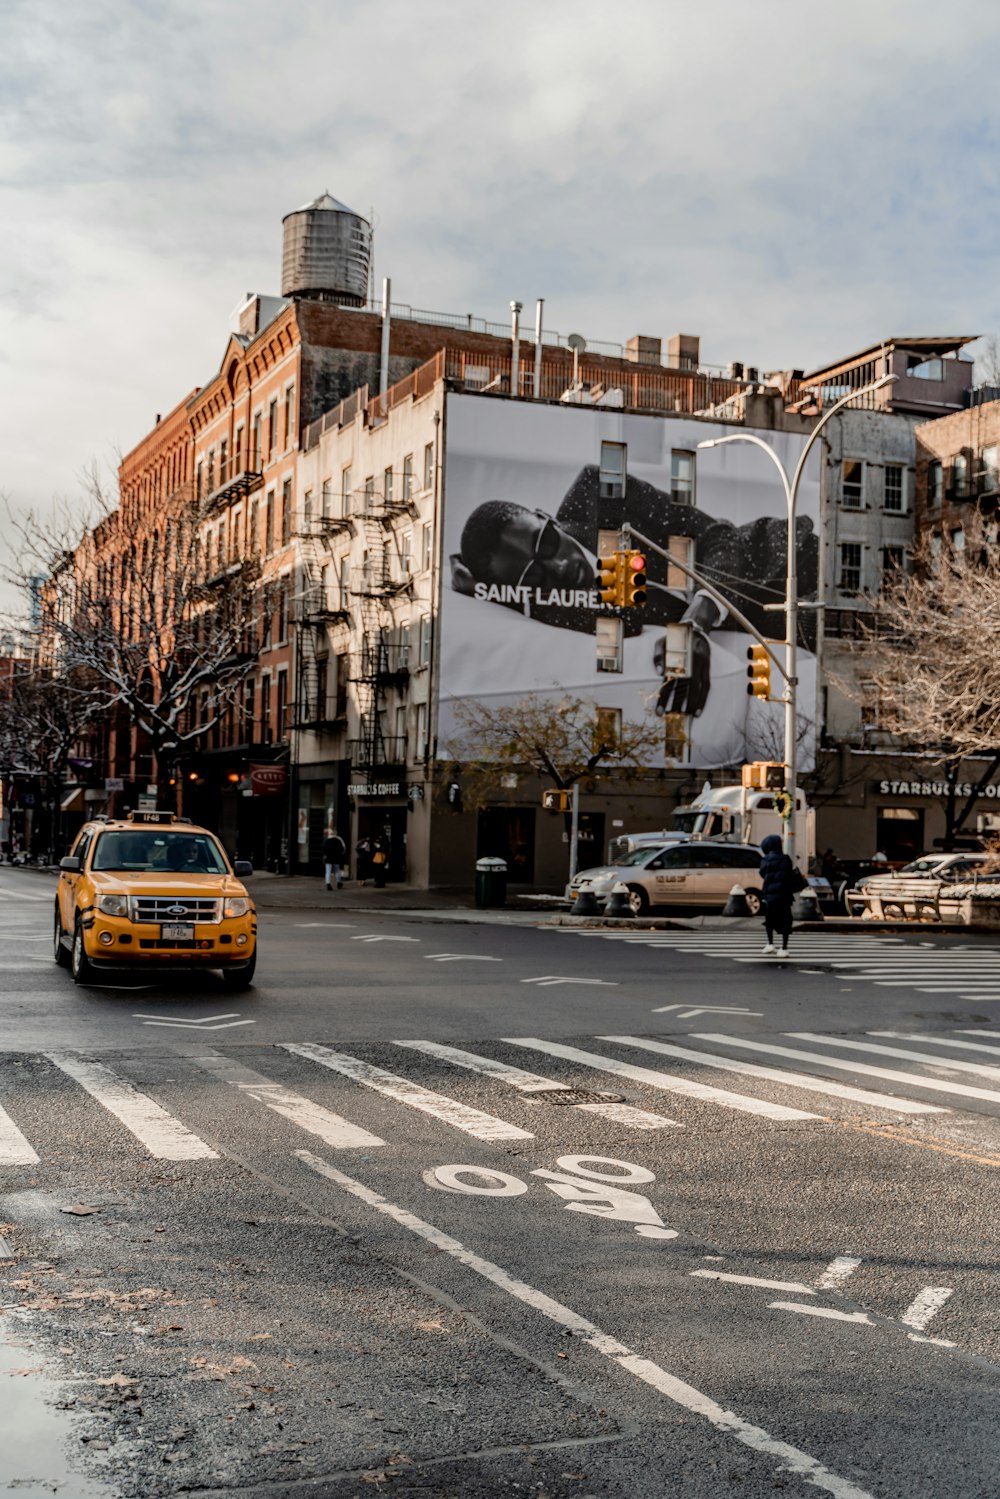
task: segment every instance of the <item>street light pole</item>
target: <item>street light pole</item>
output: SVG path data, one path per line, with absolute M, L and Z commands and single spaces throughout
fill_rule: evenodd
M 820 419 L 811 431 L 800 454 L 791 479 L 775 448 L 753 433 L 737 433 L 700 442 L 697 447 L 707 449 L 735 442 L 749 443 L 762 449 L 773 462 L 781 478 L 788 513 L 785 618 L 785 649 L 784 740 L 785 788 L 791 797 L 791 809 L 785 824 L 783 848 L 795 861 L 797 853 L 797 783 L 798 779 L 797 728 L 797 631 L 799 611 L 795 533 L 798 492 L 809 454 L 820 433 L 830 419 L 851 403 L 898 380 L 895 374 L 887 374 L 839 399 Z

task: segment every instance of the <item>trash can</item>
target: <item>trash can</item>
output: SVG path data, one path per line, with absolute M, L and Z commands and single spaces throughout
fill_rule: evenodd
M 478 860 L 476 864 L 475 887 L 475 902 L 478 907 L 505 907 L 507 894 L 507 865 L 503 859 L 489 857 Z

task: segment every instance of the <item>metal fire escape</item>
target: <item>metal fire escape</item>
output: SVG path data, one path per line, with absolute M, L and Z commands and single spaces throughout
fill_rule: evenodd
M 314 729 L 328 727 L 337 719 L 336 704 L 331 708 L 329 696 L 331 686 L 327 668 L 328 655 L 327 644 L 329 625 L 350 623 L 351 602 L 338 577 L 330 578 L 329 570 L 332 560 L 329 544 L 336 535 L 345 531 L 354 532 L 354 524 L 350 516 L 303 518 L 298 531 L 301 570 L 300 590 L 293 606 L 293 618 L 299 626 L 297 637 L 297 674 L 294 722 L 295 728 Z
M 405 764 L 405 742 L 398 742 L 386 732 L 384 700 L 389 688 L 404 688 L 409 676 L 408 647 L 396 639 L 392 602 L 411 590 L 411 577 L 401 558 L 388 544 L 394 519 L 412 510 L 408 494 L 395 500 L 391 491 L 378 493 L 370 483 L 356 495 L 356 514 L 364 544 L 362 565 L 352 573 L 351 592 L 357 603 L 361 650 L 351 659 L 351 676 L 357 705 L 359 738 L 348 743 L 353 767 L 370 773 L 375 767 Z

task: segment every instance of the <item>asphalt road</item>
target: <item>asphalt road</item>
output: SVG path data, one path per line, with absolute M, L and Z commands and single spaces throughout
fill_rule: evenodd
M 995 1499 L 1000 1452 L 995 1416 L 1000 1340 L 995 1252 L 1000 1119 L 1000 948 L 977 938 L 796 933 L 789 961 L 762 958 L 757 930 L 607 933 L 343 910 L 263 913 L 258 984 L 246 995 L 226 994 L 212 976 L 152 984 L 144 974 L 84 991 L 50 959 L 51 882 L 32 871 L 0 872 L 0 1267 L 0 1378 L 18 1397 L 0 1424 L 45 1434 L 26 1447 L 0 1442 L 0 1488 L 81 1495 L 470 1496 L 803 1496 Z

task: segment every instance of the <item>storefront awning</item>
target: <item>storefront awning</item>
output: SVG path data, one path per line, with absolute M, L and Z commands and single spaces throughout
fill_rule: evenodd
M 83 788 L 77 787 L 68 793 L 63 799 L 61 803 L 61 810 L 64 812 L 82 812 L 84 809 L 84 801 Z

